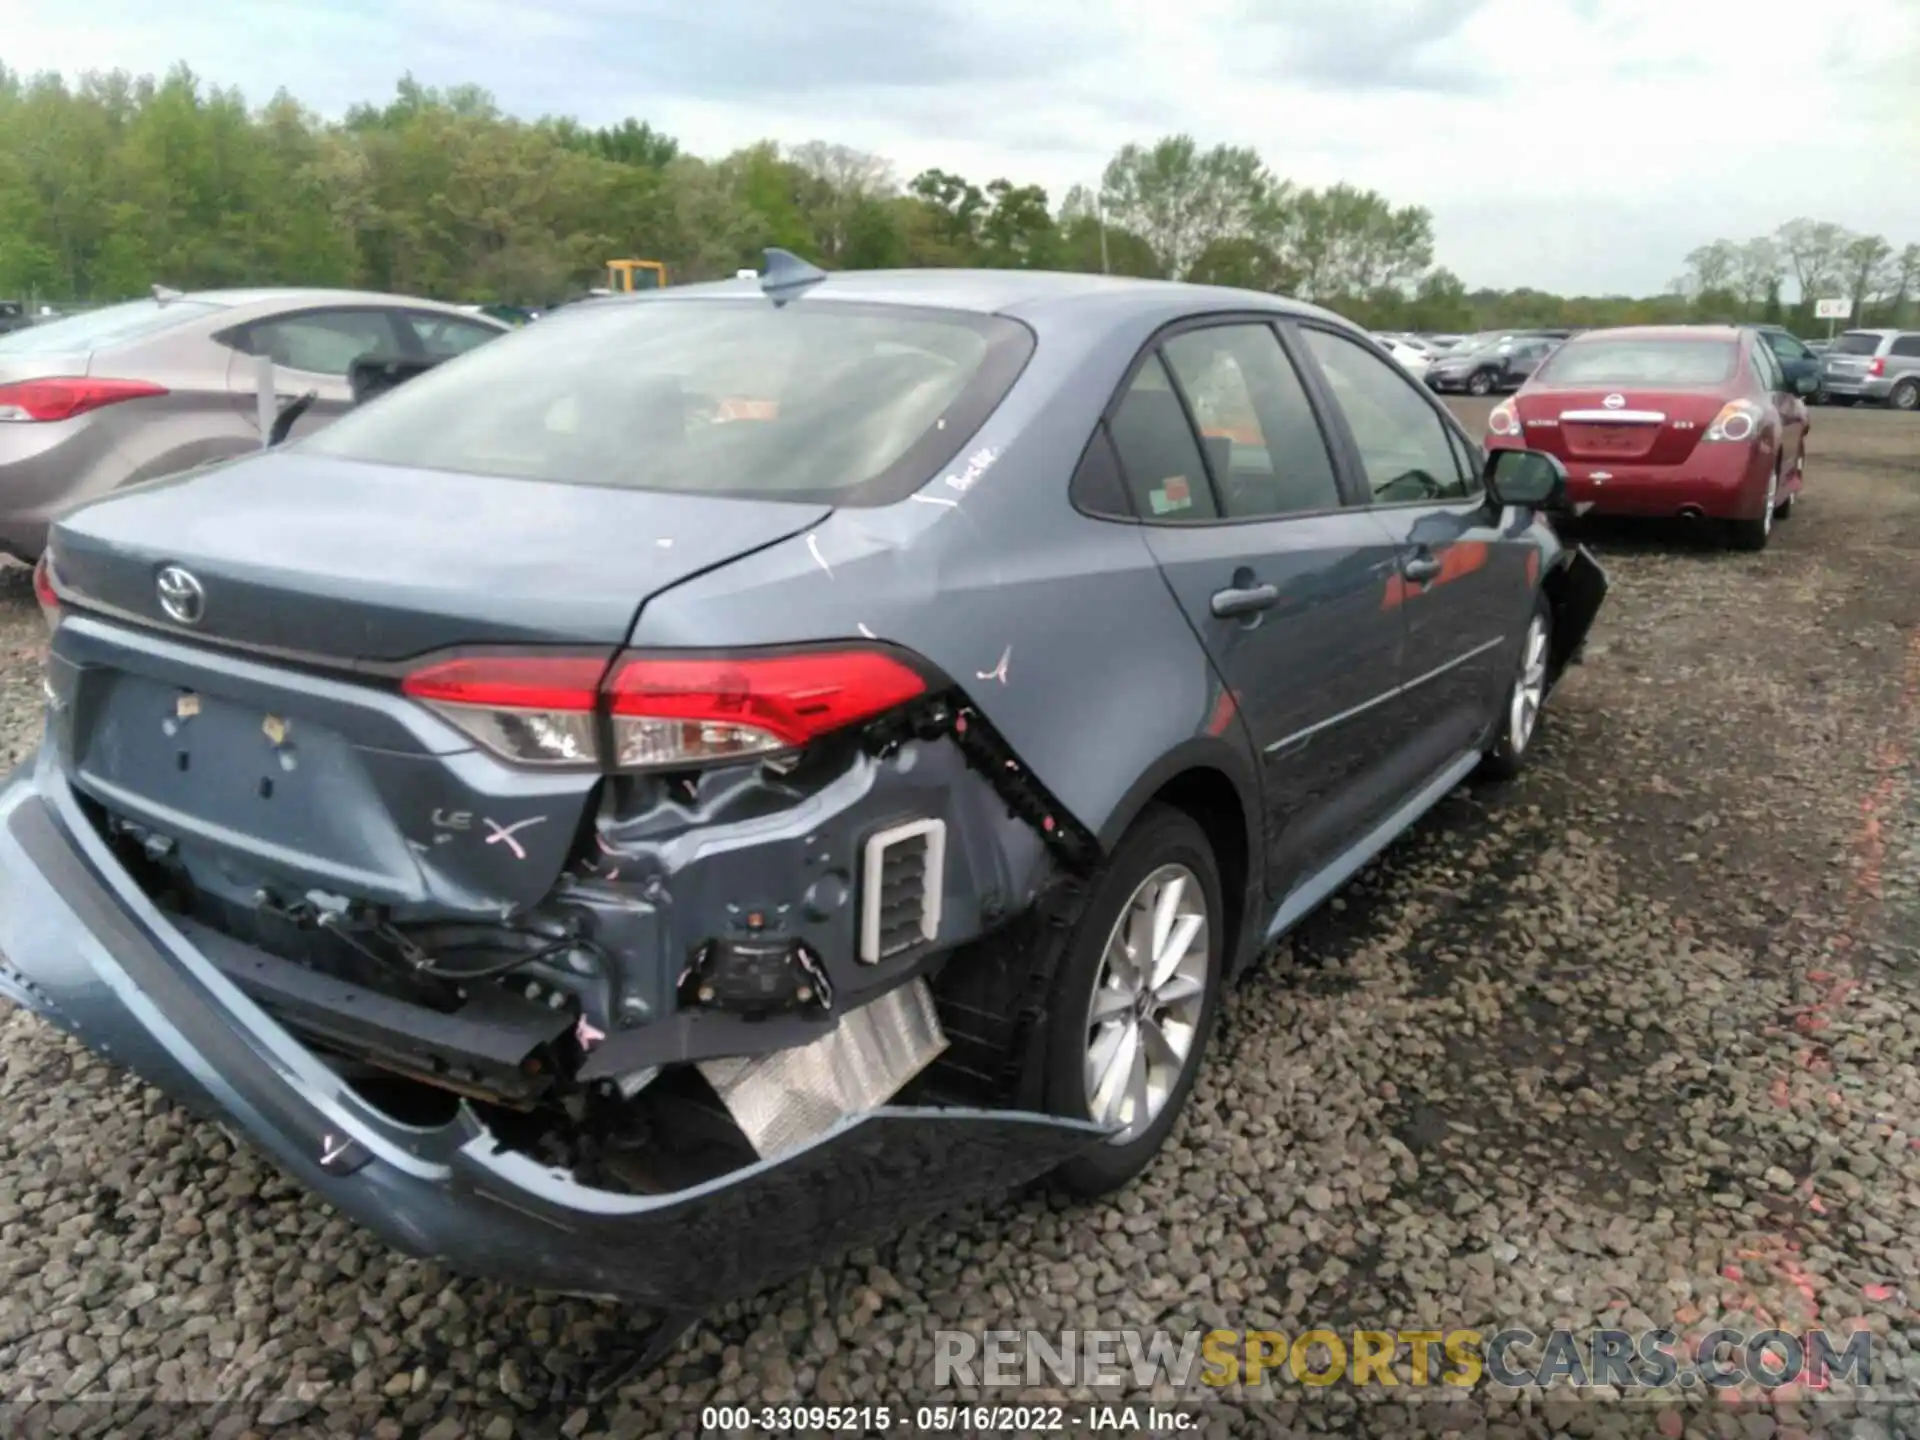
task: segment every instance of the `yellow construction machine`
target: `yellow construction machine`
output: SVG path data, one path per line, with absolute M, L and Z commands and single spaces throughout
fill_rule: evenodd
M 656 260 L 634 259 L 615 259 L 607 261 L 608 289 L 616 294 L 663 288 L 668 284 L 667 272 L 664 263 Z

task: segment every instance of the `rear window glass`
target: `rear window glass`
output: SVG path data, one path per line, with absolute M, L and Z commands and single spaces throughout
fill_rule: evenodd
M 1871 332 L 1848 332 L 1839 336 L 1832 344 L 1828 353 L 1861 356 L 1871 356 L 1876 353 L 1883 339 L 1881 335 Z
M 1716 385 L 1733 377 L 1737 352 L 1733 341 L 1714 339 L 1595 339 L 1567 341 L 1537 370 L 1536 377 L 1557 384 L 1622 384 L 1690 386 Z
M 137 339 L 218 311 L 220 306 L 188 300 L 162 302 L 141 299 L 47 322 L 0 336 L 0 354 L 45 354 L 88 351 Z
M 887 503 L 911 493 L 945 465 L 1003 397 L 1032 349 L 1031 333 L 1011 319 L 960 312 L 802 300 L 779 307 L 764 299 L 595 302 L 571 308 L 481 347 L 394 390 L 303 443 L 303 449 L 352 460 L 567 483 L 855 504 Z

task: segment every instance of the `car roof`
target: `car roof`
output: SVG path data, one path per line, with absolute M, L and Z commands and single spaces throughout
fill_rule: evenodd
M 802 293 L 809 299 L 950 309 L 1040 321 L 1081 309 L 1158 311 L 1269 310 L 1282 314 L 1339 319 L 1320 307 L 1264 292 L 1144 278 L 1053 271 L 940 269 L 837 271 Z M 752 296 L 761 292 L 758 279 L 737 278 L 646 292 L 631 298 L 639 302 Z
M 426 307 L 457 313 L 458 307 L 447 303 L 418 297 L 390 293 L 319 287 L 255 287 L 183 292 L 178 299 L 230 308 L 275 304 L 311 306 L 330 304 L 354 305 L 375 304 Z
M 1699 324 L 1695 325 L 1653 325 L 1606 327 L 1585 331 L 1574 339 L 1599 338 L 1662 341 L 1674 341 L 1686 339 L 1710 339 L 1733 343 L 1741 337 L 1744 327 L 1725 325 Z

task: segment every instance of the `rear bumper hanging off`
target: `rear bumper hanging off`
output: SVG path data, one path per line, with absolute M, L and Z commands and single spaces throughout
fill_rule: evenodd
M 400 1125 L 381 1113 L 254 1002 L 232 977 L 230 955 L 217 964 L 143 894 L 81 812 L 58 767 L 44 757 L 0 787 L 0 991 L 200 1113 L 234 1124 L 292 1176 L 400 1250 L 438 1260 L 457 1270 L 539 1289 L 600 1296 L 685 1313 L 744 1296 L 912 1223 L 1037 1177 L 1104 1140 L 1093 1125 L 1039 1114 L 946 1108 L 883 1107 L 848 1116 L 805 1143 L 685 1190 L 644 1196 L 593 1188 L 526 1155 L 502 1148 L 470 1106 L 434 1129 Z

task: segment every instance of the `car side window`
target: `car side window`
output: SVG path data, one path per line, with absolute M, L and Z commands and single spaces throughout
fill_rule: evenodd
M 1165 341 L 1161 352 L 1194 413 L 1225 517 L 1238 519 L 1335 509 L 1342 503 L 1332 459 L 1302 382 L 1272 329 L 1266 324 L 1241 323 L 1185 331 Z
M 1307 325 L 1300 330 L 1307 347 L 1322 370 L 1353 435 L 1375 504 L 1464 499 L 1477 491 L 1477 481 L 1467 473 L 1447 425 L 1410 378 L 1347 337 Z
M 413 312 L 405 317 L 427 358 L 439 360 L 450 359 L 502 334 L 498 329 L 443 315 Z
M 1889 349 L 1889 356 L 1920 357 L 1920 334 L 1904 334 L 1895 339 Z
M 1144 521 L 1193 521 L 1219 518 L 1199 444 L 1157 351 L 1142 365 L 1112 417 L 1111 434 L 1137 516 Z
M 1761 381 L 1770 391 L 1779 392 L 1786 389 L 1784 373 L 1771 348 L 1767 344 L 1755 342 L 1751 346 L 1752 363 Z
M 247 329 L 246 348 L 250 354 L 270 356 L 276 365 L 317 374 L 344 377 L 355 360 L 371 353 L 396 354 L 395 336 L 386 313 L 376 310 L 333 310 L 295 314 L 256 323 Z

